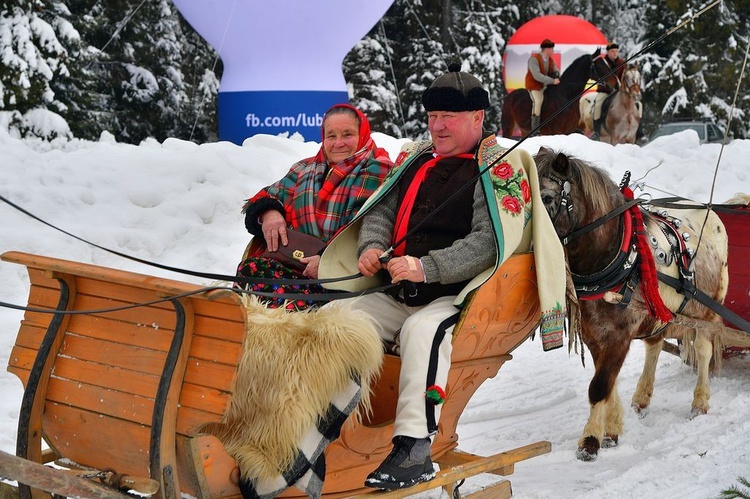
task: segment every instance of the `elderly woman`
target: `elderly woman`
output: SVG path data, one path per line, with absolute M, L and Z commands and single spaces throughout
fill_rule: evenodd
M 362 112 L 347 104 L 338 104 L 329 109 L 323 118 L 321 147 L 316 156 L 296 162 L 287 174 L 277 182 L 263 189 L 247 201 L 243 207 L 246 228 L 254 237 L 246 258 L 238 268 L 238 276 L 276 278 L 318 278 L 319 253 L 300 259 L 305 268 L 301 271 L 286 266 L 272 257 L 260 256 L 267 248 L 272 252 L 288 244 L 290 228 L 302 233 L 314 236 L 326 243 L 349 223 L 365 201 L 383 181 L 392 164 L 387 152 L 375 144 L 370 134 L 370 123 Z M 247 290 L 267 292 L 324 293 L 322 287 L 305 285 L 283 286 L 264 284 L 252 284 Z M 288 309 L 304 309 L 309 303 L 299 300 L 286 304 Z M 277 307 L 284 303 L 283 299 L 268 300 L 268 306 Z

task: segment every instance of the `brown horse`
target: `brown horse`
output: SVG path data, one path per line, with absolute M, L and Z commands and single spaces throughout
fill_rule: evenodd
M 635 143 L 637 130 L 641 120 L 641 73 L 636 65 L 628 65 L 623 73 L 618 90 L 608 95 L 602 104 L 602 112 L 605 118 L 601 131 L 600 140 L 611 144 Z M 580 99 L 580 107 L 581 123 L 586 133 L 590 134 L 593 130 L 594 101 L 597 94 L 589 94 Z
M 540 120 L 542 124 L 551 116 L 560 111 L 555 119 L 544 125 L 540 130 L 541 135 L 567 134 L 578 130 L 580 118 L 578 100 L 592 74 L 592 60 L 600 54 L 598 49 L 590 55 L 585 54 L 574 60 L 563 73 L 560 78 L 560 85 L 549 85 L 545 90 Z M 503 137 L 511 137 L 516 127 L 520 129 L 523 136 L 528 135 L 531 130 L 531 109 L 532 103 L 529 91 L 525 89 L 517 89 L 506 96 L 502 107 L 501 126 Z
M 615 446 L 623 429 L 623 413 L 616 385 L 616 380 L 633 339 L 643 339 L 646 344 L 645 364 L 632 400 L 632 406 L 641 415 L 645 415 L 653 393 L 655 369 L 665 336 L 681 338 L 686 345 L 693 344 L 698 373 L 691 416 L 707 413 L 710 393 L 708 385 L 709 362 L 715 347 L 711 340 L 719 341 L 724 330 L 720 317 L 696 300 L 683 301 L 685 297 L 667 285 L 659 284 L 658 293 L 671 312 L 679 311 L 666 326 L 647 312 L 638 282 L 629 280 L 634 275 L 643 282 L 644 276 L 638 271 L 643 257 L 633 249 L 638 245 L 627 241 L 638 225 L 634 211 L 625 211 L 608 219 L 603 217 L 617 212 L 627 202 L 621 190 L 604 171 L 577 159 L 542 148 L 535 158 L 538 167 L 542 199 L 558 234 L 566 245 L 570 269 L 579 299 L 581 339 L 592 355 L 595 371 L 589 386 L 590 415 L 579 442 L 577 457 L 586 461 L 595 459 L 600 447 Z M 721 302 L 726 295 L 728 282 L 727 255 L 727 237 L 724 227 L 714 212 L 692 207 L 684 209 L 656 210 L 652 213 L 644 206 L 639 208 L 647 234 L 643 242 L 653 255 L 656 270 L 678 280 L 681 273 L 694 270 L 692 283 L 715 301 Z M 615 304 L 631 290 L 633 299 L 624 308 Z M 677 233 L 670 233 L 664 222 L 679 226 Z M 571 314 L 571 336 L 576 330 L 576 314 Z M 593 222 L 593 230 L 575 232 Z M 616 293 L 603 293 L 616 288 Z M 688 269 L 680 270 L 682 262 Z

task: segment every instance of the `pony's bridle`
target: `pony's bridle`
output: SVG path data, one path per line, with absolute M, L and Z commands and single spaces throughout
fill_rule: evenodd
M 627 211 L 632 207 L 645 201 L 643 198 L 635 198 L 627 201 L 607 214 L 580 228 L 573 228 L 567 235 L 559 237 L 564 247 L 572 240 L 589 232 Z M 545 173 L 544 176 L 557 183 L 561 188 L 560 199 L 555 216 L 552 220 L 553 224 L 556 223 L 561 211 L 565 210 L 568 214 L 568 219 L 571 223 L 571 214 L 573 207 L 570 195 L 571 187 L 569 181 L 560 178 L 550 173 Z
M 629 77 L 630 68 L 627 68 L 623 74 L 621 86 L 624 92 L 632 96 L 639 95 L 641 91 L 640 86 L 640 80 L 638 79 Z M 629 81 L 634 79 L 634 80 L 631 84 Z
M 635 263 L 638 257 L 635 246 L 631 243 L 633 223 L 631 214 L 629 210 L 634 206 L 644 201 L 643 199 L 630 199 L 604 216 L 580 228 L 573 228 L 567 235 L 560 237 L 563 246 L 567 246 L 570 241 L 589 232 L 611 220 L 623 215 L 622 234 L 619 250 L 610 263 L 604 268 L 590 275 L 572 274 L 573 284 L 580 299 L 589 300 L 600 299 L 606 290 L 617 289 L 623 296 L 621 307 L 626 307 L 638 283 Z M 557 183 L 561 188 L 561 200 L 553 224 L 562 210 L 567 209 L 570 222 L 572 206 L 570 194 L 570 182 L 546 172 L 543 176 Z M 629 171 L 626 175 L 624 182 L 629 181 Z
M 552 220 L 553 224 L 557 222 L 558 218 L 562 211 L 567 211 L 569 225 L 571 221 L 572 202 L 570 195 L 571 186 L 569 182 L 551 174 L 545 174 L 545 176 L 558 184 L 561 188 L 560 197 L 560 201 L 557 207 L 555 216 Z

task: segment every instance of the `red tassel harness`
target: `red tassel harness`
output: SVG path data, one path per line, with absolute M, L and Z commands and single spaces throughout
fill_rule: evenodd
M 639 269 L 641 274 L 641 293 L 645 304 L 649 311 L 650 315 L 665 323 L 670 322 L 673 318 L 672 313 L 663 302 L 658 290 L 658 281 L 655 264 L 651 250 L 649 246 L 641 212 L 637 204 L 629 209 L 633 217 L 635 224 L 634 230 L 637 251 L 640 257 Z M 626 199 L 633 199 L 634 195 L 632 191 L 629 187 L 624 187 L 622 191 Z

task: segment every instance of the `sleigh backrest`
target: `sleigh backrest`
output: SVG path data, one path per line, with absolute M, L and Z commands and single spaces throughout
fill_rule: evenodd
M 750 205 L 725 205 L 714 205 L 714 209 L 721 219 L 728 236 L 729 287 L 724 302 L 725 306 L 745 319 L 750 321 L 750 267 L 745 263 L 750 247 L 750 209 Z

